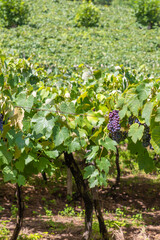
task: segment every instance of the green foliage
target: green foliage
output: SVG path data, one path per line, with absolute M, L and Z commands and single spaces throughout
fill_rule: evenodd
M 128 133 L 130 137 L 131 137 L 133 142 L 136 143 L 138 139 L 141 139 L 143 135 L 144 127 L 145 126 L 140 126 L 136 123 L 132 125 L 129 130 L 129 133 Z
M 0 207 L 0 212 L 2 212 L 4 210 L 6 209 L 1 206 Z
M 140 226 L 144 220 L 141 211 L 140 213 L 136 213 L 135 214 L 134 209 L 128 209 L 125 207 L 121 208 L 117 208 L 115 212 L 115 215 L 114 219 L 107 219 L 106 221 L 106 225 L 110 228 L 119 229 L 119 227 L 129 227 L 134 225 L 135 226 Z M 108 215 L 108 212 L 107 212 L 104 214 Z
M 62 167 L 63 159 L 58 157 L 65 152 L 77 155 L 82 154 L 82 159 L 85 159 L 85 164 L 82 170 L 83 178 L 88 180 L 90 188 L 97 186 L 106 186 L 110 167 L 112 164 L 112 158 L 116 153 L 117 143 L 110 138 L 110 134 L 107 127 L 109 120 L 109 113 L 115 109 L 119 110 L 121 130 L 126 132 L 126 139 L 128 150 L 138 164 L 140 169 L 148 173 L 156 169 L 150 153 L 160 154 L 160 120 L 159 116 L 160 102 L 160 83 L 159 79 L 149 77 L 143 73 L 143 75 L 137 71 L 119 66 L 111 73 L 103 69 L 96 69 L 90 68 L 91 76 L 82 81 L 82 75 L 86 70 L 86 66 L 81 65 L 69 72 L 63 69 L 57 69 L 58 72 L 49 72 L 38 65 L 34 65 L 26 60 L 10 58 L 3 56 L 0 63 L 1 78 L 6 80 L 1 82 L 0 89 L 1 90 L 0 97 L 1 104 L 0 111 L 3 115 L 3 130 L 0 134 L 0 169 L 2 173 L 2 177 L 5 182 L 18 183 L 20 186 L 25 184 L 32 175 L 38 174 L 44 171 L 50 176 Z M 143 141 L 144 125 L 147 123 L 150 128 L 151 142 L 154 149 L 152 150 L 142 145 Z M 48 224 L 54 228 L 55 224 L 52 220 L 52 211 L 48 209 L 47 200 L 42 198 L 46 205 L 44 209 L 48 219 Z M 67 216 L 78 216 L 74 208 L 66 205 L 63 211 L 58 213 Z M 128 120 L 130 116 L 139 119 L 140 124 L 135 123 L 130 126 Z M 117 219 L 116 225 L 121 226 L 127 226 L 128 222 Z M 15 217 L 17 210 L 15 204 L 12 207 L 12 216 Z M 118 208 L 117 213 L 118 218 L 122 216 L 122 212 Z M 125 144 L 122 138 L 119 144 Z M 113 221 L 108 223 L 112 227 L 114 223 Z M 62 196 L 62 193 L 58 193 L 58 197 Z M 141 218 L 137 214 L 136 218 Z M 37 216 L 38 212 L 34 211 Z
M 16 218 L 17 217 L 18 207 L 17 209 L 16 205 L 12 205 L 11 208 L 11 210 L 12 218 Z
M 67 203 L 66 206 L 63 211 L 59 211 L 59 215 L 66 216 L 75 216 L 76 214 L 74 208 L 70 206 L 69 207 Z
M 92 2 L 95 4 L 110 5 L 112 2 L 112 0 L 94 0 Z
M 135 10 L 135 15 L 136 17 L 138 22 L 144 25 L 146 25 L 150 27 L 151 29 L 155 24 L 159 24 L 160 20 L 160 1 L 158 0 L 135 0 L 134 6 Z
M 47 217 L 51 217 L 53 214 L 51 210 L 50 210 L 46 207 L 44 207 L 45 213 Z
M 98 23 L 100 19 L 100 12 L 98 8 L 96 7 L 91 3 L 83 3 L 80 7 L 75 17 L 75 20 L 76 26 L 81 27 L 81 26 L 88 27 L 92 27 L 97 26 Z
M 31 235 L 24 234 L 21 234 L 18 238 L 18 240 L 36 240 L 44 238 L 43 237 L 41 234 L 37 233 L 33 234 L 29 234 Z
M 134 221 L 132 222 L 138 223 L 138 221 L 143 221 L 143 218 L 142 213 L 138 213 L 131 216 L 133 217 L 131 219 Z
M 0 16 L 2 19 L 5 26 L 9 28 L 13 27 L 17 27 L 18 25 L 22 25 L 27 22 L 26 21 L 28 17 L 29 13 L 29 9 L 28 5 L 25 1 L 21 0 L 1 0 L 0 3 Z
M 9 56 L 13 56 L 27 59 L 30 58 L 32 62 L 49 69 L 48 73 L 58 72 L 59 66 L 65 70 L 69 69 L 71 74 L 73 68 L 82 63 L 89 65 L 95 68 L 103 67 L 103 69 L 109 73 L 115 72 L 115 66 L 123 65 L 132 69 L 139 69 L 142 75 L 143 72 L 159 76 L 159 55 L 160 51 L 159 42 L 160 28 L 154 28 L 150 32 L 144 26 L 140 29 L 135 20 L 132 8 L 126 4 L 126 0 L 113 0 L 112 4 L 108 7 L 104 5 L 97 5 L 101 13 L 100 24 L 96 28 L 75 27 L 74 17 L 82 1 L 72 1 L 28 0 L 27 1 L 31 10 L 27 25 L 23 25 L 19 27 L 10 29 L 1 28 L 1 32 L 0 45 L 3 52 Z M 65 76 L 63 80 L 67 77 Z
M 10 232 L 6 224 L 6 223 L 10 222 L 7 220 L 5 221 L 0 221 L 1 226 L 0 231 L 0 240 L 8 240 L 10 233 Z
M 153 161 L 150 155 L 149 149 L 143 147 L 142 145 L 144 126 L 135 123 L 130 127 L 128 124 L 128 118 L 131 114 L 136 117 L 140 116 L 140 120 L 143 125 L 146 122 L 150 126 L 151 142 L 155 152 L 159 154 L 160 150 L 159 137 L 159 100 L 159 80 L 148 78 L 135 71 L 121 67 L 116 68 L 115 73 L 111 73 L 105 72 L 101 69 L 97 70 L 92 69 L 92 78 L 86 78 L 84 84 L 81 77 L 85 69 L 81 66 L 73 71 L 72 76 L 68 74 L 68 79 L 62 80 L 67 74 L 59 70 L 59 74 L 54 73 L 50 74 L 44 69 L 34 66 L 25 60 L 6 59 L 2 57 L 1 70 L 2 74 L 5 79 L 5 85 L 2 81 L 0 99 L 3 104 L 1 106 L 1 111 L 4 115 L 4 130 L 1 134 L 0 149 L 0 165 L 2 172 L 4 181 L 24 185 L 31 175 L 45 171 L 50 177 L 61 165 L 63 160 L 58 157 L 65 151 L 69 153 L 80 151 L 84 152 L 83 157 L 86 161 L 86 166 L 83 170 L 84 178 L 88 180 L 91 188 L 97 186 L 106 186 L 109 169 L 112 164 L 110 154 L 115 155 L 117 143 L 110 138 L 107 126 L 109 119 L 109 112 L 116 107 L 120 113 L 122 130 L 128 131 L 128 149 L 135 157 L 140 169 L 150 173 L 155 167 Z M 15 82 L 11 81 L 15 78 Z
M 80 218 L 85 216 L 85 210 L 80 208 L 82 207 L 80 206 L 78 206 L 78 209 L 81 210 L 77 212 L 76 215 L 77 217 L 81 217 Z

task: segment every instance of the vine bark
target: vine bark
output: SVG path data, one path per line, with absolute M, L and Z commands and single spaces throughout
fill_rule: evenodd
M 13 235 L 12 235 L 10 240 L 17 240 L 19 233 L 22 227 L 23 221 L 24 208 L 24 204 L 22 200 L 22 187 L 17 184 L 16 183 L 17 193 L 17 204 L 18 208 L 17 221 L 16 226 L 14 230 Z
M 91 237 L 92 231 L 92 227 L 93 209 L 94 205 L 93 200 L 93 198 L 90 192 L 88 187 L 83 178 L 83 176 L 79 167 L 74 158 L 72 153 L 68 154 L 67 152 L 64 152 L 65 162 L 68 168 L 70 168 L 72 174 L 75 180 L 77 187 L 77 188 L 83 199 L 85 206 L 85 231 L 83 235 L 83 239 L 85 240 L 89 240 Z
M 67 152 L 64 152 L 65 162 L 68 168 L 70 168 L 71 171 L 74 177 L 77 187 L 77 188 L 83 199 L 85 206 L 85 233 L 83 234 L 83 238 L 84 240 L 88 240 L 91 238 L 92 228 L 93 208 L 95 208 L 96 215 L 98 219 L 100 231 L 102 238 L 102 240 L 109 240 L 109 235 L 106 228 L 103 216 L 101 211 L 100 202 L 99 200 L 97 188 L 91 192 L 89 188 L 87 183 L 84 181 L 83 176 L 79 167 L 74 158 L 72 153 L 68 154 Z
M 99 224 L 100 233 L 102 237 L 102 240 L 109 240 L 109 235 L 106 227 L 105 224 L 103 216 L 101 209 L 99 198 L 98 193 L 98 188 L 96 187 L 91 191 L 93 191 L 94 205 L 95 210 L 96 214 Z

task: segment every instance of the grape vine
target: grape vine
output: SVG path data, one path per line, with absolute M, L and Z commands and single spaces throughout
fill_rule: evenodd
M 48 74 L 45 70 L 34 66 L 25 60 L 18 60 L 10 59 L 3 65 L 4 59 L 0 67 L 5 83 L 1 82 L 0 87 L 1 92 L 0 97 L 1 103 L 0 130 L 4 137 L 0 141 L 0 169 L 4 181 L 18 184 L 18 186 L 24 185 L 32 175 L 44 172 L 51 176 L 59 166 L 59 156 L 63 153 L 71 154 L 81 151 L 86 162 L 83 169 L 84 179 L 86 178 L 91 189 L 97 186 L 106 186 L 109 169 L 112 163 L 110 156 L 116 153 L 119 144 L 123 144 L 121 141 L 127 138 L 125 147 L 133 154 L 141 169 L 143 169 L 147 172 L 154 170 L 154 164 L 153 160 L 150 156 L 150 146 L 153 150 L 155 154 L 160 154 L 160 144 L 159 140 L 160 126 L 160 81 L 155 79 L 143 79 L 135 84 L 133 82 L 123 93 L 123 89 L 114 89 L 112 83 L 109 89 L 106 83 L 106 78 L 101 77 L 97 83 L 96 79 L 88 79 L 83 85 L 81 76 L 84 69 L 74 70 L 82 72 L 75 72 L 70 76 L 66 76 L 62 70 L 57 76 L 55 73 Z M 122 74 L 114 77 L 114 84 L 123 82 Z M 4 122 L 4 117 L 10 120 Z M 114 107 L 116 109 L 107 114 Z M 18 80 L 14 82 L 13 78 Z

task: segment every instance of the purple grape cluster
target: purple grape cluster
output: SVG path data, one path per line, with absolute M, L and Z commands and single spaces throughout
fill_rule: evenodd
M 130 116 L 128 120 L 128 124 L 131 125 L 134 123 L 138 123 L 139 125 L 140 127 L 140 125 L 144 125 L 144 131 L 142 139 L 142 143 L 144 147 L 146 147 L 150 146 L 150 149 L 153 149 L 152 145 L 150 143 L 151 138 L 149 126 L 148 128 L 147 124 L 143 123 L 145 124 L 141 124 L 138 118 L 133 117 L 135 116 Z
M 118 144 L 120 141 L 124 141 L 128 136 L 128 133 L 125 131 L 119 131 L 115 132 L 111 133 L 113 134 L 110 133 L 112 139 L 115 140 Z
M 121 134 L 120 130 L 121 128 L 120 124 L 119 111 L 117 110 L 113 110 L 113 111 L 109 113 L 109 122 L 107 126 L 107 127 L 110 132 L 111 138 L 116 141 L 119 142 L 120 142 L 121 138 Z
M 134 117 L 132 116 L 130 116 L 128 120 L 128 124 L 131 125 L 134 123 Z
M 3 114 L 0 114 L 0 131 L 3 132 L 3 122 L 4 124 L 3 119 Z
M 138 123 L 140 127 L 141 124 L 139 120 L 138 119 L 137 117 L 135 120 L 135 123 Z
M 137 124 L 141 125 L 140 121 L 138 120 L 139 119 L 132 116 L 130 116 L 128 120 L 128 124 L 131 125 L 134 123 L 139 123 Z
M 109 113 L 109 122 L 107 126 L 108 130 L 112 133 L 120 131 L 121 126 L 120 125 L 119 111 L 117 110 L 113 110 L 113 111 Z
M 150 146 L 150 142 L 151 138 L 150 131 L 149 127 L 145 124 L 144 125 L 144 131 L 142 139 L 143 141 L 143 146 L 146 147 Z
M 113 132 L 112 134 L 110 133 L 112 139 L 118 143 L 122 140 L 122 135 L 120 131 L 116 131 L 118 132 Z

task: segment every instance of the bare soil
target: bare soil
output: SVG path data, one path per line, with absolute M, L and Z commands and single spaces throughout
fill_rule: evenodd
M 108 188 L 99 190 L 99 192 L 102 208 L 104 212 L 104 218 L 111 223 L 115 221 L 115 224 L 110 224 L 109 229 L 111 239 L 120 240 L 160 240 L 160 180 L 158 180 L 157 176 L 147 175 L 140 175 L 136 176 L 130 175 L 121 178 L 120 186 L 112 194 L 108 195 L 108 191 L 115 180 L 109 182 Z M 51 180 L 46 184 L 40 176 L 33 178 L 32 182 L 23 188 L 23 197 L 25 204 L 25 208 L 23 228 L 20 234 L 33 234 L 37 233 L 42 236 L 38 239 L 59 240 L 78 240 L 82 239 L 84 228 L 84 216 L 80 217 L 79 214 L 83 207 L 83 203 L 81 199 L 76 200 L 68 204 L 66 194 L 66 187 L 60 182 L 56 183 Z M 0 206 L 4 208 L 4 210 L 0 212 L 0 229 L 2 229 L 5 220 L 9 220 L 6 226 L 12 234 L 16 220 L 11 212 L 11 206 L 16 205 L 15 185 L 8 183 L 4 185 L 1 181 L 0 188 Z M 74 208 L 73 216 L 61 216 L 58 211 L 62 211 L 66 208 L 66 204 Z M 93 228 L 93 240 L 101 239 L 95 226 Z M 52 211 L 52 216 L 47 216 L 46 213 L 45 208 Z M 121 214 L 118 213 L 117 209 L 123 210 Z M 119 224 L 123 222 L 127 222 L 127 224 Z M 142 219 L 138 218 L 142 215 Z M 135 216 L 135 222 L 133 219 Z

